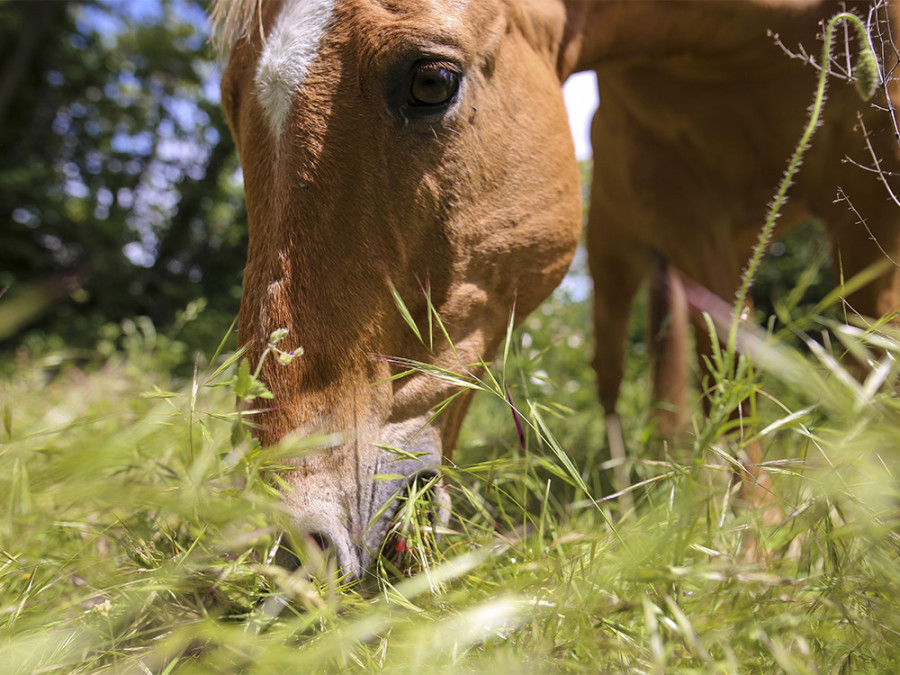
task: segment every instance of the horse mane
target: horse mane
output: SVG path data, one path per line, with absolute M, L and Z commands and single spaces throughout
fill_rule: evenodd
M 220 54 L 225 54 L 232 48 L 237 41 L 247 33 L 254 16 L 261 16 L 260 10 L 264 0 L 213 0 L 210 15 L 212 26 L 212 40 Z M 262 34 L 262 25 L 259 30 Z

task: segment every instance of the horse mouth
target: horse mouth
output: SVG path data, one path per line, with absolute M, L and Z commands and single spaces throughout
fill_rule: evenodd
M 343 584 L 374 578 L 372 569 L 376 562 L 378 569 L 390 575 L 409 576 L 421 570 L 433 558 L 438 541 L 447 528 L 451 511 L 451 499 L 439 472 L 433 469 L 426 469 L 414 475 L 401 487 L 372 524 L 368 535 L 354 542 L 345 528 L 339 526 L 329 527 L 320 522 L 317 528 L 305 527 L 281 543 L 275 558 L 276 564 L 292 572 L 302 569 L 311 577 L 332 578 Z
M 427 559 L 432 557 L 442 535 L 447 531 L 451 510 L 451 502 L 448 490 L 437 472 L 424 471 L 410 478 L 402 494 L 395 499 L 395 506 L 380 557 L 388 570 L 409 577 L 427 564 Z

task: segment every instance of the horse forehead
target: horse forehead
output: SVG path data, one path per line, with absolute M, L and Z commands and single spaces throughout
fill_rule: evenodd
M 336 0 L 284 0 L 273 26 L 266 38 L 264 47 L 258 61 L 255 79 L 256 92 L 270 127 L 276 135 L 280 134 L 289 111 L 293 93 L 302 83 L 311 66 L 317 57 L 322 39 L 334 21 Z
M 339 10 L 346 9 L 341 15 L 360 25 L 353 27 L 376 38 L 381 28 L 402 26 L 427 28 L 437 26 L 447 29 L 463 25 L 470 0 L 284 0 L 266 39 L 257 64 L 255 77 L 256 93 L 272 132 L 278 137 L 283 129 L 295 93 L 318 57 L 323 40 L 335 23 Z
M 374 6 L 396 17 L 402 17 L 411 18 L 446 17 L 450 15 L 463 13 L 471 4 L 471 0 L 350 0 L 360 4 Z

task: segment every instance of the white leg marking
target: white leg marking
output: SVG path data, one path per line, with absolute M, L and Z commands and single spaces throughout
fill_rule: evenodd
M 257 94 L 271 129 L 276 138 L 280 137 L 296 91 L 301 84 L 317 55 L 322 37 L 330 26 L 334 12 L 335 0 L 286 0 L 267 40 L 259 60 L 255 80 Z

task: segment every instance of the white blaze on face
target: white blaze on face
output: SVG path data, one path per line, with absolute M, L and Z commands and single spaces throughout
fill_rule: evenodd
M 267 38 L 265 46 L 259 59 L 255 80 L 257 95 L 273 134 L 280 137 L 297 88 L 301 85 L 311 65 L 317 56 L 322 37 L 330 26 L 334 13 L 335 0 L 285 0 L 274 26 Z

